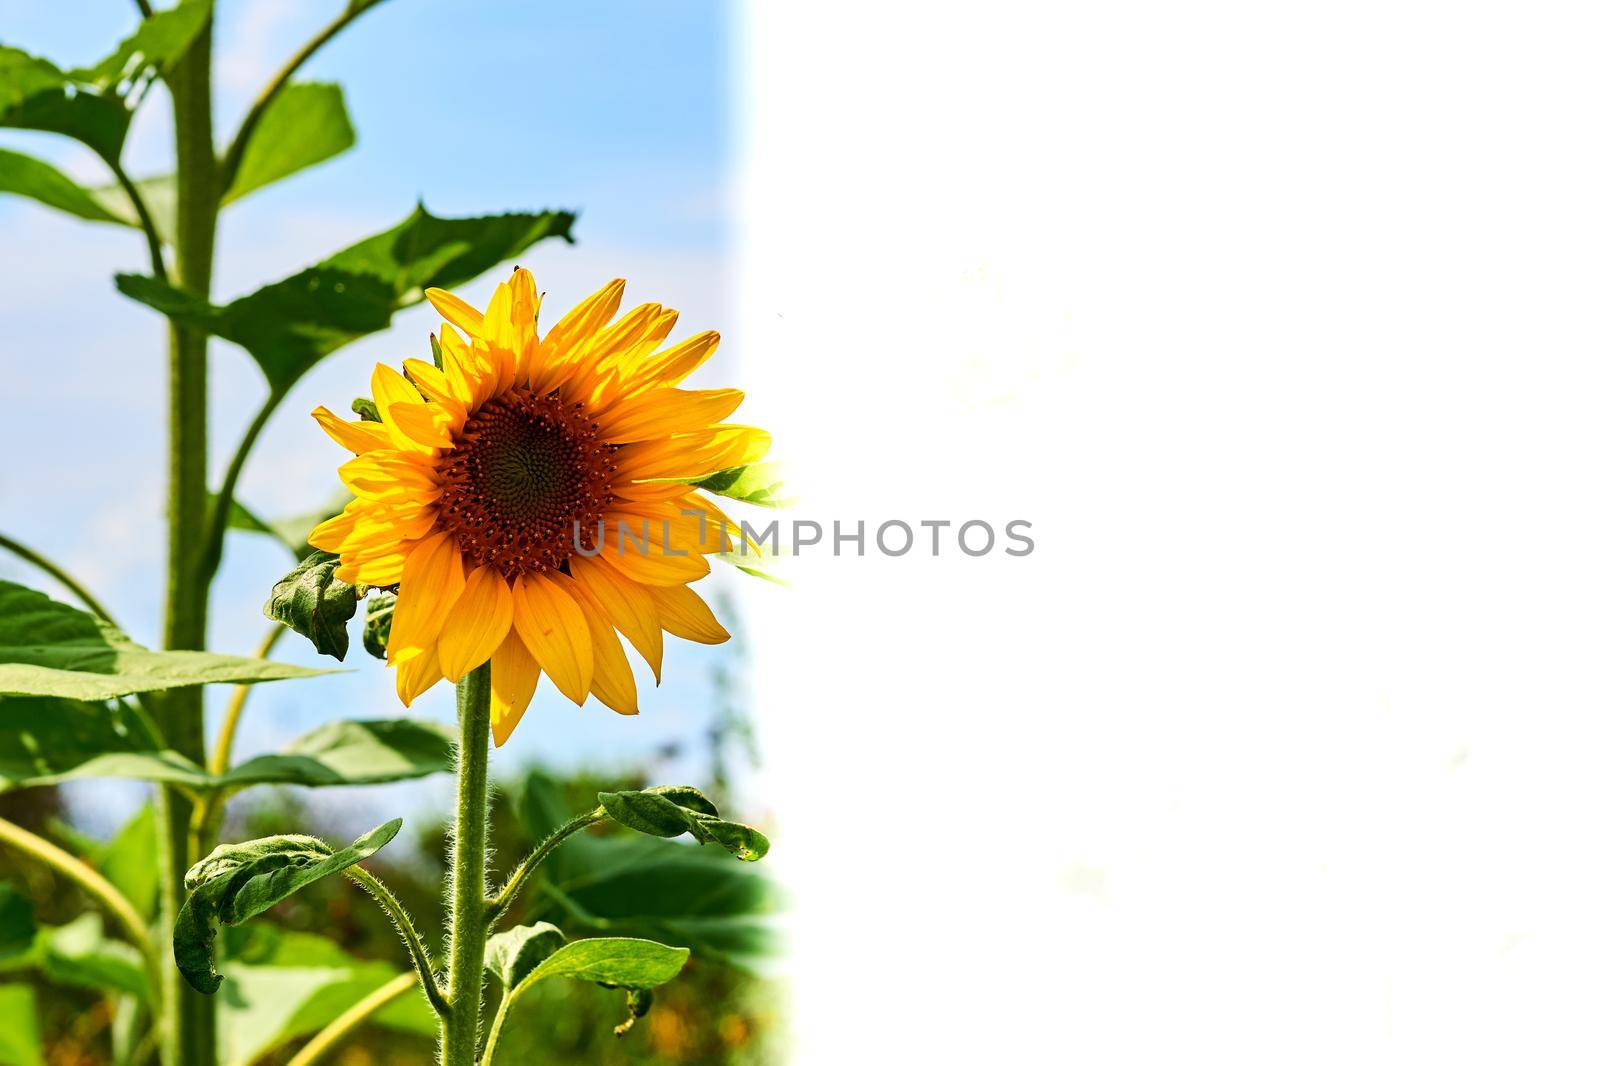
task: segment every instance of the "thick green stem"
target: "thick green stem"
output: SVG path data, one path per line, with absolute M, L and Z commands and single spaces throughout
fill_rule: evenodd
M 449 980 L 450 1015 L 442 1021 L 442 1066 L 474 1066 L 481 1018 L 487 926 L 485 911 L 490 683 L 488 663 L 466 675 L 456 688 L 460 734 L 458 758 L 458 794 L 451 877 L 452 911 Z
M 206 643 L 207 586 L 198 573 L 207 514 L 207 338 L 204 332 L 174 324 L 170 327 L 169 412 L 168 556 L 164 645 L 170 649 L 202 649 Z M 211 90 L 212 30 L 208 21 L 186 54 L 169 68 L 166 77 L 173 101 L 176 156 L 177 201 L 174 246 L 176 284 L 196 296 L 209 299 L 218 204 Z M 170 1066 L 211 1066 L 215 1060 L 215 1016 L 212 1002 L 188 986 L 171 965 L 164 968 L 162 1058 Z M 158 798 L 162 928 L 161 943 L 171 942 L 172 923 L 184 899 L 183 874 L 195 858 L 190 852 L 191 801 L 180 792 L 163 787 Z M 202 688 L 190 687 L 167 692 L 157 707 L 158 721 L 170 747 L 198 763 L 205 762 Z

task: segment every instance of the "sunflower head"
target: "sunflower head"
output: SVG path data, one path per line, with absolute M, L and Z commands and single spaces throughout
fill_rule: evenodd
M 346 422 L 320 406 L 313 415 L 335 441 L 356 455 L 339 469 L 353 502 L 311 534 L 311 545 L 340 555 L 339 579 L 398 590 L 386 653 L 404 704 L 444 678 L 453 681 L 489 661 L 495 743 L 503 743 L 527 707 L 542 673 L 575 704 L 592 695 L 621 714 L 638 713 L 637 686 L 618 633 L 647 661 L 659 683 L 664 632 L 702 643 L 719 643 L 729 636 L 690 585 L 710 572 L 707 556 L 727 549 L 725 516 L 691 482 L 760 459 L 770 440 L 762 429 L 725 423 L 744 397 L 737 389 L 686 390 L 679 384 L 715 352 L 719 336 L 709 330 L 662 350 L 678 314 L 657 304 L 644 304 L 618 317 L 624 282 L 615 279 L 539 334 L 539 295 L 528 271 L 517 269 L 481 313 L 451 293 L 431 289 L 425 295 L 443 317 L 436 362 L 406 359 L 403 373 L 380 363 L 371 381 L 378 421 Z

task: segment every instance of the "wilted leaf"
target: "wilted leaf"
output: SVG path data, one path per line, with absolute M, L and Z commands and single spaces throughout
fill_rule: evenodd
M 224 205 L 237 200 L 255 190 L 338 155 L 354 145 L 356 136 L 345 107 L 342 89 L 335 83 L 289 83 L 277 94 L 259 120 L 245 150 L 232 183 L 223 198 Z
M 141 275 L 117 275 L 117 286 L 123 293 L 176 320 L 230 340 L 251 352 L 273 390 L 285 391 L 325 355 L 360 337 L 387 328 L 394 312 L 421 300 L 424 288 L 458 286 L 544 238 L 567 237 L 575 216 L 565 211 L 452 219 L 434 217 L 420 207 L 398 227 L 357 243 L 317 265 L 219 308 L 154 278 Z
M 272 588 L 264 613 L 270 618 L 282 623 L 310 640 L 318 652 L 342 661 L 349 648 L 348 624 L 366 587 L 347 584 L 333 575 L 340 565 L 339 557 L 322 551 L 313 551 Z
M 80 700 L 104 700 L 130 694 L 218 682 L 245 683 L 313 676 L 328 672 L 267 660 L 193 651 L 152 651 L 139 645 L 109 623 L 25 587 L 0 580 L 0 695 L 62 696 Z
M 47 163 L 21 153 L 0 149 L 0 193 L 9 193 L 30 198 L 38 202 L 86 220 L 113 223 L 126 226 L 136 225 L 135 221 L 116 214 L 95 195 Z
M 212 954 L 217 923 L 235 925 L 259 914 L 310 883 L 343 870 L 370 856 L 391 840 L 402 826 L 400 818 L 377 828 L 337 852 L 318 839 L 297 835 L 285 835 L 220 846 L 186 873 L 184 886 L 191 892 L 175 922 L 173 947 L 176 964 L 186 981 L 199 992 L 212 993 L 221 985 Z
M 703 844 L 714 842 L 744 861 L 756 861 L 767 853 L 769 843 L 762 833 L 749 826 L 716 818 L 715 809 L 705 797 L 688 786 L 664 786 L 650 790 L 600 793 L 599 800 L 607 815 L 618 824 L 642 833 L 662 837 L 673 837 L 687 833 Z

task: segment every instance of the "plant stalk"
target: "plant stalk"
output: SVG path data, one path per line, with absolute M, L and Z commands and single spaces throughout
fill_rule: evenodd
M 308 1066 L 321 1061 L 349 1034 L 413 986 L 417 979 L 415 974 L 408 972 L 397 976 L 356 1003 L 315 1036 L 288 1062 L 286 1066 Z
M 456 687 L 460 736 L 458 756 L 458 791 L 454 845 L 451 858 L 452 909 L 449 972 L 450 1013 L 442 1022 L 442 1066 L 471 1066 L 475 1064 L 482 1009 L 486 931 L 485 910 L 488 791 L 490 669 L 487 662 L 464 677 Z
M 168 553 L 164 645 L 169 649 L 203 649 L 207 630 L 207 586 L 198 573 L 208 509 L 207 472 L 207 335 L 202 331 L 172 323 L 169 327 Z M 209 299 L 218 206 L 212 115 L 212 26 L 208 19 L 186 54 L 166 72 L 174 111 L 177 199 L 174 241 L 176 284 L 196 296 Z M 215 1014 L 212 1002 L 185 983 L 174 966 L 163 966 L 162 1061 L 170 1066 L 211 1066 L 215 1061 Z M 171 944 L 173 921 L 184 900 L 183 874 L 196 858 L 190 851 L 191 801 L 180 792 L 167 786 L 158 795 L 161 922 L 160 944 Z M 197 686 L 170 690 L 156 706 L 157 720 L 170 747 L 199 764 L 205 764 L 203 688 Z

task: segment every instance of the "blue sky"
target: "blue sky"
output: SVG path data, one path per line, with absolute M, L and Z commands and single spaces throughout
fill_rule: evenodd
M 580 210 L 576 247 L 542 245 L 520 260 L 536 273 L 551 310 L 564 308 L 613 276 L 627 277 L 634 301 L 659 300 L 681 309 L 681 335 L 714 326 L 724 332 L 723 356 L 703 375 L 710 384 L 728 380 L 738 349 L 729 298 L 728 8 L 723 3 L 575 2 L 527 5 L 388 0 L 322 51 L 300 77 L 341 82 L 359 137 L 355 151 L 255 195 L 228 211 L 219 236 L 217 298 L 247 292 L 403 218 L 420 197 L 438 215 L 562 207 Z M 0 315 L 6 326 L 0 348 L 11 412 L 0 426 L 0 449 L 27 459 L 0 470 L 0 528 L 46 551 L 90 584 L 138 639 L 155 642 L 161 608 L 164 345 L 160 320 L 111 289 L 112 272 L 143 269 L 142 243 L 132 231 L 83 223 L 22 200 L 0 197 Z M 241 499 L 261 514 L 291 514 L 314 508 L 336 491 L 338 453 L 306 416 L 317 403 L 340 409 L 366 386 L 374 362 L 425 354 L 432 314 L 416 308 L 397 316 L 393 329 L 340 350 L 301 383 L 272 421 L 242 482 Z M 708 716 L 710 671 L 728 651 L 671 641 L 663 686 L 646 694 L 641 717 L 625 721 L 596 706 L 579 710 L 545 690 L 501 757 L 502 767 L 536 756 L 564 763 L 625 763 L 672 740 L 695 740 Z M 342 8 L 344 0 L 218 0 L 217 136 L 226 137 L 259 86 L 294 48 Z M 262 687 L 252 698 L 238 746 L 245 756 L 334 717 L 401 714 L 381 665 L 354 649 L 348 676 Z M 3 41 L 67 65 L 97 59 L 134 26 L 131 0 L 81 0 L 67 6 L 0 0 Z M 216 593 L 211 640 L 217 650 L 248 651 L 265 629 L 259 605 L 291 560 L 268 542 L 235 535 Z M 219 469 L 265 389 L 245 354 L 218 342 L 213 355 L 212 463 Z M 170 131 L 164 97 L 149 100 L 131 135 L 126 162 L 137 176 L 169 168 Z M 0 130 L 0 144 L 46 157 L 87 184 L 105 180 L 88 151 L 44 135 Z M 363 810 L 419 795 L 387 789 L 318 798 Z M 452 715 L 448 687 L 438 686 L 413 711 L 442 718 Z M 0 558 L 0 577 L 44 584 L 20 564 Z M 315 661 L 298 639 L 285 657 Z M 463 291 L 482 302 L 491 278 Z M 692 757 L 662 771 L 699 769 Z

